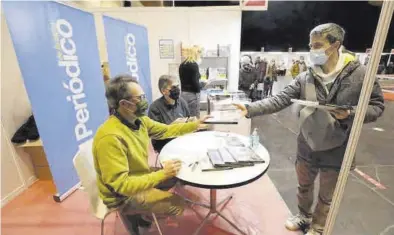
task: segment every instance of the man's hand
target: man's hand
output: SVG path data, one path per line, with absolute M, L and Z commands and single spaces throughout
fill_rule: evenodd
M 193 122 L 198 121 L 199 124 L 197 130 L 205 130 L 209 129 L 209 125 L 203 123 L 208 119 L 214 117 L 210 115 L 206 115 L 206 116 L 201 117 L 203 118 L 198 119 L 195 117 L 190 117 L 188 120 L 188 122 Z
M 206 124 L 199 124 L 198 128 L 196 129 L 199 131 L 203 130 L 207 130 L 210 129 L 210 125 Z
M 202 123 L 203 125 L 205 121 L 210 118 L 214 118 L 213 117 L 212 115 L 206 115 L 204 116 L 198 120 L 198 121 L 201 126 Z
M 171 123 L 171 124 L 184 123 L 185 123 L 186 119 L 184 118 L 178 118 Z
M 338 109 L 337 110 L 333 110 L 329 112 L 334 115 L 336 119 L 340 120 L 348 118 L 350 114 L 350 110 L 346 110 Z
M 238 109 L 241 111 L 241 115 L 244 117 L 248 114 L 248 112 L 244 104 L 238 104 L 234 103 L 233 105 Z
M 164 172 L 167 178 L 171 178 L 176 176 L 178 173 L 181 167 L 182 162 L 179 160 L 169 160 L 162 163 Z

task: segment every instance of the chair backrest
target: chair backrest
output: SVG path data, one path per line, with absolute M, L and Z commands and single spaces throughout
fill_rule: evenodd
M 79 150 L 73 160 L 74 166 L 80 179 L 82 187 L 83 187 L 85 192 L 89 195 L 90 207 L 92 212 L 96 217 L 100 219 L 104 219 L 104 218 L 109 211 L 99 196 L 99 193 L 97 184 L 96 171 L 94 167 L 94 162 L 92 150 L 93 141 L 92 139 L 80 145 Z

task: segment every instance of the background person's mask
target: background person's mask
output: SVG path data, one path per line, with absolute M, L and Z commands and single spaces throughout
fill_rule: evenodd
M 170 98 L 176 101 L 179 99 L 180 95 L 180 88 L 178 87 L 174 87 L 172 88 L 171 88 L 169 96 Z

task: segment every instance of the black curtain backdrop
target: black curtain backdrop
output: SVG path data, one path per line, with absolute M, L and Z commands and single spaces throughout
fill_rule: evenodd
M 292 47 L 294 51 L 308 51 L 309 35 L 310 30 L 315 26 L 324 23 L 332 22 L 341 25 L 346 31 L 346 35 L 344 45 L 350 50 L 356 52 L 365 52 L 366 48 L 371 48 L 381 8 L 370 4 L 366 1 L 284 1 L 268 0 L 268 11 L 243 11 L 242 16 L 241 51 L 260 51 L 261 47 L 265 47 L 265 51 L 288 51 L 288 47 Z M 239 5 L 239 1 L 197 1 L 181 0 L 179 1 L 174 1 L 175 7 L 190 7 Z M 386 42 L 384 52 L 388 52 L 394 48 L 394 20 L 393 18 Z M 172 5 L 172 1 L 168 1 L 166 5 Z
M 371 5 L 365 1 L 353 1 L 345 2 L 339 1 L 313 2 L 309 1 L 305 2 L 294 1 L 290 2 L 278 1 L 270 1 L 268 5 L 268 11 L 260 12 L 243 12 L 242 17 L 241 51 L 258 51 L 263 47 L 268 51 L 288 51 L 288 47 L 292 47 L 294 51 L 308 51 L 309 33 L 314 26 L 324 23 L 332 22 L 341 25 L 346 31 L 345 41 L 344 44 L 349 50 L 357 52 L 365 52 L 366 48 L 371 48 L 381 8 L 376 6 Z M 394 48 L 394 19 L 391 24 L 384 51 L 387 52 Z

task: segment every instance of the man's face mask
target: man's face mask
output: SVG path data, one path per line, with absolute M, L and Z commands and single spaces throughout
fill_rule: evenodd
M 136 106 L 136 110 L 133 112 L 135 116 L 140 117 L 145 116 L 149 105 L 147 100 L 146 99 L 145 95 L 141 95 L 139 99 L 141 100 L 139 102 L 135 104 L 127 100 L 124 100 L 131 105 Z M 128 110 L 131 112 L 132 112 L 129 108 Z
M 180 88 L 177 86 L 173 86 L 170 90 L 169 97 L 174 100 L 175 100 L 175 101 L 179 99 L 180 95 Z
M 322 48 L 318 49 L 311 49 L 309 55 L 311 63 L 317 66 L 321 66 L 327 63 L 328 60 L 330 55 L 332 54 L 332 49 L 335 47 L 333 43 L 331 46 L 330 46 L 326 49 Z
M 319 66 L 324 65 L 328 60 L 329 56 L 327 55 L 326 54 L 326 50 L 324 49 L 318 49 L 316 50 L 311 50 L 309 54 L 310 60 L 312 64 Z

